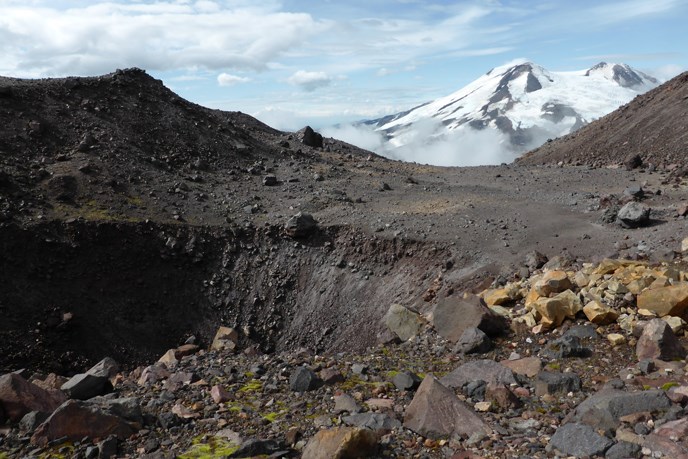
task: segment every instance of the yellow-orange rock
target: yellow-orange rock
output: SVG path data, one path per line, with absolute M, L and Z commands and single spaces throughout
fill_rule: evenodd
M 614 322 L 618 317 L 618 313 L 597 301 L 589 301 L 582 310 L 590 322 L 599 325 L 605 325 Z
M 637 304 L 639 309 L 646 309 L 654 312 L 660 317 L 668 315 L 675 316 L 681 316 L 688 307 L 688 283 L 683 282 L 675 285 L 645 290 L 637 296 Z
M 545 297 L 571 289 L 573 285 L 566 272 L 558 270 L 546 272 L 539 281 L 535 283 L 534 290 L 541 296 Z

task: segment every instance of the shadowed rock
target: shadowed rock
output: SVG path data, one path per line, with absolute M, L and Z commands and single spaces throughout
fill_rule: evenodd
M 478 328 L 489 336 L 499 335 L 504 332 L 507 326 L 506 319 L 490 310 L 480 298 L 474 295 L 467 298 L 449 297 L 439 301 L 433 312 L 433 326 L 442 337 L 456 343 L 466 329 L 473 328 Z

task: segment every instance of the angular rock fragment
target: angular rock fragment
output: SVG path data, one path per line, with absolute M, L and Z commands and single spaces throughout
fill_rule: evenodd
M 541 317 L 540 323 L 547 327 L 557 327 L 561 325 L 565 318 L 574 319 L 577 313 L 583 309 L 582 304 L 579 297 L 570 290 L 566 290 L 550 298 L 544 297 L 539 299 L 534 303 L 534 307 Z
M 491 429 L 475 412 L 458 398 L 451 389 L 444 386 L 433 376 L 428 376 L 423 381 L 417 391 L 411 403 L 407 408 L 404 417 L 403 426 L 423 436 L 433 439 L 437 439 L 455 434 L 467 437 L 477 434 L 486 435 L 490 433 Z
M 651 210 L 647 205 L 634 201 L 626 204 L 620 209 L 617 215 L 617 220 L 622 227 L 629 228 L 637 228 L 648 224 Z
M 536 357 L 526 357 L 520 359 L 500 361 L 500 364 L 510 369 L 515 373 L 529 377 L 534 377 L 542 370 L 542 361 Z
M 60 438 L 64 438 L 73 441 L 88 437 L 94 439 L 101 439 L 113 434 L 123 441 L 135 432 L 134 428 L 122 418 L 103 412 L 96 405 L 81 401 L 69 400 L 56 409 L 46 421 L 37 428 L 30 441 L 34 444 L 43 446 L 51 441 Z
M 299 212 L 287 221 L 284 228 L 287 235 L 293 238 L 301 238 L 309 235 L 317 229 L 317 222 L 313 217 L 313 216 L 307 213 Z
M 302 459 L 344 459 L 358 457 L 375 457 L 378 447 L 377 436 L 372 430 L 349 427 L 339 427 L 331 429 L 322 430 L 309 440 L 304 449 L 302 455 Z
M 419 314 L 399 304 L 392 304 L 383 318 L 385 325 L 402 341 L 406 341 L 419 334 L 423 329 L 425 322 Z
M 618 317 L 618 313 L 612 309 L 607 307 L 598 301 L 593 300 L 589 302 L 583 307 L 583 311 L 589 321 L 597 325 L 606 325 L 614 322 Z
M 547 394 L 552 394 L 574 392 L 580 391 L 582 384 L 579 376 L 574 373 L 564 373 L 543 371 L 538 374 L 535 385 L 535 391 L 536 395 L 541 396 Z
M 547 272 L 534 284 L 533 288 L 540 296 L 545 297 L 571 289 L 573 285 L 565 271 L 556 270 Z
M 47 391 L 27 381 L 19 375 L 14 373 L 10 373 L 0 376 L 0 406 L 4 412 L 4 416 L 12 422 L 18 422 L 28 413 L 32 411 L 51 413 L 64 401 L 64 397 Z
M 672 316 L 681 316 L 688 308 L 688 282 L 681 282 L 674 285 L 658 288 L 653 288 L 642 291 L 637 297 L 637 304 L 639 309 L 646 309 L 654 312 L 661 317 L 669 315 Z
M 235 329 L 228 327 L 220 326 L 217 331 L 211 345 L 211 350 L 233 350 L 237 347 L 239 339 L 239 334 Z
M 292 373 L 289 380 L 289 386 L 291 391 L 298 392 L 304 392 L 316 389 L 322 385 L 322 380 L 311 370 L 305 367 L 297 367 Z
M 416 390 L 422 382 L 421 378 L 415 374 L 410 372 L 401 372 L 394 375 L 392 379 L 392 382 L 398 390 L 403 390 L 407 391 L 412 390 Z
M 602 454 L 613 445 L 613 441 L 600 435 L 588 425 L 580 424 L 567 424 L 558 428 L 550 441 L 550 445 L 557 450 L 566 455 L 576 457 L 576 458 L 594 456 Z
M 479 297 L 473 296 L 465 299 L 456 297 L 448 297 L 439 301 L 434 310 L 432 324 L 440 336 L 453 342 L 457 342 L 465 330 L 469 328 L 478 328 L 489 336 L 493 336 L 503 333 L 507 326 L 506 320 L 501 316 L 491 311 Z
M 92 375 L 94 374 L 83 373 L 76 375 L 62 385 L 61 390 L 67 394 L 69 398 L 80 400 L 86 400 L 96 396 L 105 394 L 111 392 L 114 388 L 107 377 Z
M 315 148 L 323 148 L 323 139 L 322 135 L 314 131 L 310 126 L 306 126 L 303 130 L 301 137 L 302 143 L 308 146 Z
M 587 424 L 596 429 L 601 429 L 606 432 L 614 430 L 619 426 L 621 416 L 642 412 L 651 412 L 668 409 L 672 403 L 663 390 L 651 390 L 635 392 L 628 392 L 616 389 L 604 389 L 592 395 L 582 402 L 565 418 L 564 422 L 574 422 Z
M 479 353 L 478 354 L 489 352 L 492 348 L 493 344 L 489 337 L 484 332 L 477 328 L 471 327 L 464 331 L 458 341 L 454 349 L 454 353 L 469 354 Z
M 682 359 L 686 357 L 686 350 L 682 345 L 674 334 L 667 322 L 661 319 L 653 319 L 646 324 L 636 346 L 636 355 L 639 360 L 650 359 L 658 359 L 668 361 L 675 359 Z

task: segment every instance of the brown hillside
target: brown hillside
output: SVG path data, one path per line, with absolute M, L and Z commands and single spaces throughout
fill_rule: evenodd
M 530 165 L 564 162 L 570 164 L 579 163 L 601 166 L 620 163 L 632 155 L 640 155 L 644 164 L 653 164 L 659 167 L 665 167 L 675 164 L 683 165 L 688 151 L 688 71 L 680 75 L 643 95 L 639 96 L 619 109 L 571 134 L 547 143 L 541 147 L 525 154 L 515 161 L 519 164 Z

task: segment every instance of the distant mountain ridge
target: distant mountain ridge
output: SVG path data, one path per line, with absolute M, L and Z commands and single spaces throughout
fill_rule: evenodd
M 540 145 L 548 139 L 565 135 L 614 110 L 635 97 L 659 85 L 658 80 L 627 65 L 602 62 L 588 69 L 569 72 L 552 72 L 532 62 L 523 62 L 494 68 L 463 88 L 449 95 L 396 114 L 362 122 L 384 136 L 389 151 L 442 141 L 463 130 L 490 131 L 500 135 L 494 141 L 503 143 L 502 147 L 515 156 Z

